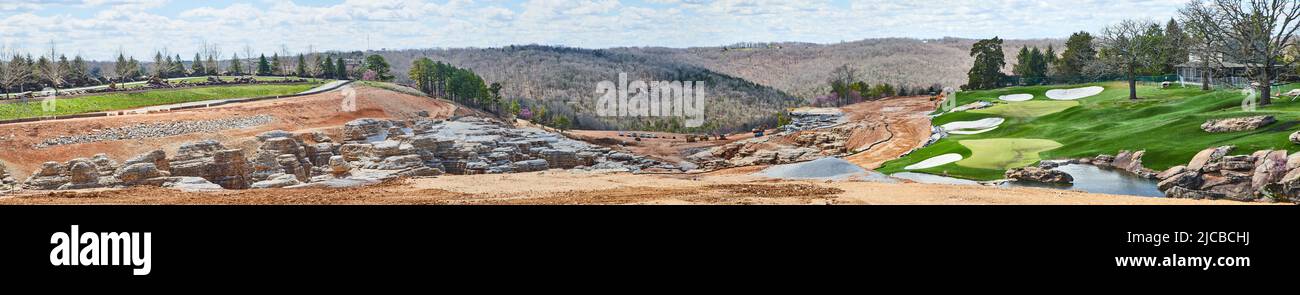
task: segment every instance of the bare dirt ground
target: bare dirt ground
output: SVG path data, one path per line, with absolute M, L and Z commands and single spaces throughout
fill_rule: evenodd
M 230 147 L 255 148 L 254 136 L 259 133 L 277 129 L 289 131 L 320 131 L 337 138 L 344 123 L 359 118 L 389 118 L 404 119 L 415 118 L 420 110 L 428 111 L 433 118 L 446 118 L 464 111 L 449 102 L 361 86 L 353 86 L 356 90 L 356 112 L 344 112 L 341 107 L 343 96 L 337 91 L 299 97 L 254 102 L 209 108 L 137 115 L 131 115 L 0 125 L 0 160 L 18 180 L 24 179 L 46 161 L 65 161 L 80 157 L 89 157 L 97 153 L 103 153 L 120 162 L 139 154 L 161 148 L 171 154 L 184 142 L 211 139 L 216 140 Z M 97 130 L 146 123 L 205 120 L 262 115 L 272 115 L 277 119 L 268 124 L 246 129 L 230 129 L 213 133 L 193 133 L 161 138 L 100 142 L 54 146 L 37 150 L 34 145 L 46 139 L 64 135 L 86 134 Z
M 878 169 L 883 163 L 897 158 L 923 145 L 931 135 L 930 119 L 925 115 L 936 110 L 936 104 L 926 96 L 916 96 L 914 97 L 897 97 L 851 105 L 842 108 L 851 122 L 866 122 L 866 126 L 853 134 L 846 146 L 852 151 L 860 151 L 844 158 L 846 160 L 867 169 Z
M 747 175 L 761 167 L 747 167 L 740 170 L 727 170 L 699 175 L 639 175 L 627 173 L 599 173 L 559 171 L 487 175 L 456 175 L 398 180 L 373 186 L 341 189 L 274 189 L 207 192 L 185 192 L 153 187 L 137 187 L 128 189 L 57 192 L 38 192 L 26 191 L 0 197 L 0 204 L 351 204 L 534 204 L 545 205 L 568 204 L 874 204 L 1053 204 L 1064 205 L 1101 204 L 1132 205 L 1187 204 L 1259 204 L 1227 201 L 1209 201 L 1095 194 L 1072 191 L 1030 188 L 1007 189 L 990 187 L 907 183 L 899 184 L 848 182 L 778 181 Z

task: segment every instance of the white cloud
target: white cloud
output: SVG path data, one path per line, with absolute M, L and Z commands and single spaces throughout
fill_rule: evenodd
M 95 60 L 113 57 L 118 47 L 140 56 L 165 47 L 188 57 L 205 41 L 223 46 L 226 56 L 245 45 L 269 53 L 279 51 L 283 43 L 298 52 L 310 45 L 320 49 L 351 50 L 387 48 L 474 47 L 535 43 L 588 47 L 638 46 L 708 46 L 750 41 L 834 42 L 877 37 L 939 38 L 943 36 L 1025 38 L 1063 37 L 1074 31 L 1094 31 L 1125 18 L 1152 18 L 1160 21 L 1172 16 L 1185 0 L 1052 0 L 1048 1 L 1006 0 L 899 1 L 893 0 L 851 0 L 847 3 L 828 0 L 646 0 L 639 2 L 611 0 L 522 0 L 517 3 L 499 1 L 447 0 L 348 0 L 332 5 L 310 5 L 287 1 L 249 1 L 208 7 L 198 2 L 155 0 L 7 0 L 0 4 L 0 40 L 36 51 L 55 39 L 61 49 L 84 53 Z

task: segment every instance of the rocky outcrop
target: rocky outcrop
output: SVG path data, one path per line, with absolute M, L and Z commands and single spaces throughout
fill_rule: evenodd
M 203 178 L 226 189 L 241 189 L 248 188 L 249 184 L 248 180 L 249 174 L 248 164 L 241 150 L 235 149 L 227 149 L 216 141 L 206 140 L 207 141 L 192 142 L 184 144 L 180 147 L 175 158 L 170 161 L 171 172 L 172 176 L 190 176 Z
M 1012 169 L 1005 172 L 1004 176 L 1009 179 L 1013 179 L 1019 181 L 1026 181 L 1053 184 L 1071 184 L 1074 180 L 1069 174 L 1061 171 L 1032 167 L 1027 167 Z
M 125 185 L 131 185 L 142 184 L 147 180 L 153 178 L 170 176 L 169 172 L 159 170 L 155 164 L 151 163 L 134 163 L 119 169 L 114 176 Z
M 1235 146 L 1221 146 L 1221 147 L 1205 149 L 1196 154 L 1186 167 L 1188 170 L 1199 171 L 1208 163 L 1219 160 L 1235 149 Z
M 519 129 L 476 117 L 466 117 L 450 122 L 423 120 L 412 122 L 359 119 L 344 125 L 346 143 L 334 143 L 321 133 L 294 133 L 276 130 L 257 134 L 257 149 L 249 151 L 228 148 L 216 141 L 206 140 L 182 144 L 170 160 L 164 151 L 156 150 L 136 156 L 119 166 L 105 155 L 71 160 L 67 164 L 48 162 L 23 185 L 35 189 L 70 189 L 109 186 L 153 185 L 191 190 L 308 187 L 314 183 L 325 183 L 330 187 L 353 184 L 367 184 L 403 176 L 433 176 L 449 173 L 471 174 L 539 171 L 553 168 L 574 169 L 614 169 L 633 171 L 649 168 L 676 169 L 672 166 L 636 155 L 617 152 L 536 129 Z
M 24 182 L 24 187 L 28 189 L 45 190 L 51 190 L 56 189 L 64 184 L 68 183 L 68 178 L 65 174 L 65 166 L 58 162 L 44 162 L 41 167 Z
M 60 186 L 58 190 L 79 189 L 101 187 L 99 169 L 97 165 L 92 160 L 84 158 L 79 158 L 69 161 L 65 172 L 68 182 Z
M 135 164 L 144 163 L 152 163 L 158 170 L 167 171 L 171 169 L 168 161 L 166 157 L 166 153 L 162 150 L 153 150 L 153 151 L 133 157 L 122 163 L 122 167 L 127 167 Z
M 101 153 L 94 155 L 90 160 L 97 166 L 100 177 L 106 177 L 113 176 L 119 167 L 117 162 L 108 157 L 106 154 Z
M 344 125 L 342 135 L 345 141 L 365 141 L 370 138 L 380 135 L 385 132 L 387 128 L 391 126 L 391 123 L 375 119 L 366 118 L 350 121 Z
M 252 173 L 249 178 L 251 182 L 257 182 L 267 180 L 273 176 L 281 173 L 295 176 L 300 181 L 306 181 L 313 175 L 313 165 L 308 156 L 307 150 L 292 134 L 282 133 L 276 133 L 274 137 L 268 136 L 263 140 L 264 133 L 258 137 L 263 142 L 254 155 L 253 160 L 249 163 Z M 331 150 L 326 150 L 326 158 L 332 154 Z
M 11 190 L 17 187 L 18 185 L 17 181 L 10 175 L 6 166 L 0 163 L 0 191 L 6 191 Z
M 1300 153 L 1288 155 L 1286 150 L 1261 150 L 1248 155 L 1226 155 L 1234 149 L 1231 145 L 1202 150 L 1185 166 L 1173 167 L 1157 176 L 1160 180 L 1158 186 L 1169 198 L 1226 199 L 1244 201 L 1266 200 L 1275 201 L 1300 201 L 1300 168 Z
M 1207 132 L 1213 133 L 1242 131 L 1253 130 L 1277 121 L 1273 116 L 1251 116 L 1249 117 L 1228 118 L 1220 119 L 1215 119 L 1209 120 L 1201 125 L 1201 129 Z

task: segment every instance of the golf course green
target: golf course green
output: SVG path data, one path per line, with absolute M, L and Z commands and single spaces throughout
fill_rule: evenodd
M 911 171 L 979 180 L 1002 179 L 1005 170 L 1034 164 L 1042 160 L 1076 158 L 1116 153 L 1121 150 L 1147 150 L 1142 162 L 1145 167 L 1158 170 L 1185 164 L 1200 150 L 1213 146 L 1234 145 L 1238 147 L 1234 154 L 1245 154 L 1264 149 L 1300 150 L 1287 136 L 1300 130 L 1300 101 L 1293 102 L 1290 98 L 1274 98 L 1273 104 L 1259 107 L 1255 112 L 1242 111 L 1241 104 L 1245 96 L 1237 89 L 1203 91 L 1197 86 L 1161 88 L 1155 85 L 1141 85 L 1138 89 L 1139 100 L 1129 100 L 1127 84 L 1123 82 L 1104 82 L 1091 84 L 1012 87 L 992 90 L 961 92 L 958 96 L 958 106 L 982 100 L 994 103 L 990 108 L 943 114 L 933 119 L 932 125 L 940 126 L 946 123 L 996 117 L 1007 119 L 997 129 L 977 134 L 955 134 L 903 157 L 886 163 L 877 170 L 886 174 L 904 172 L 904 167 L 938 155 L 953 153 L 962 155 L 964 160 L 953 163 Z M 1224 133 L 1206 133 L 1199 126 L 1208 119 L 1250 116 L 1255 115 L 1273 115 L 1279 121 L 1255 130 Z M 1106 89 L 1098 95 L 1068 101 L 1048 100 L 1044 93 L 1049 90 L 1077 88 L 1100 85 Z M 1031 93 L 1035 99 L 1022 102 L 1011 102 L 997 99 L 1000 95 Z M 1283 92 L 1297 88 L 1300 84 L 1288 84 L 1275 91 Z

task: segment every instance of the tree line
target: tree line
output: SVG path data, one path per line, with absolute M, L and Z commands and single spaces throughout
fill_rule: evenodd
M 865 82 L 857 70 L 847 65 L 842 65 L 832 70 L 828 83 L 831 91 L 829 95 L 816 97 L 813 101 L 813 105 L 824 106 L 841 106 L 896 96 L 925 95 L 939 92 L 943 88 L 936 83 L 928 87 L 921 87 L 895 86 L 888 83 L 883 83 L 872 85 Z
M 1163 26 L 1154 22 L 1129 20 L 1108 27 L 1102 31 L 1099 38 L 1088 32 L 1075 32 L 1067 39 L 1064 50 L 1059 56 L 1051 44 L 1044 50 L 1037 47 L 1022 46 L 1017 55 L 1017 63 L 1013 65 L 1011 75 L 1004 74 L 1001 70 L 1006 64 L 1002 49 L 1002 40 L 997 37 L 979 41 L 971 49 L 970 54 L 975 60 L 968 74 L 968 82 L 962 89 L 988 89 L 1016 85 L 1033 85 L 1089 82 L 1122 78 L 1132 83 L 1140 76 L 1152 76 L 1173 74 L 1176 66 L 1189 60 L 1189 37 L 1178 20 L 1171 19 Z
M 359 79 L 362 73 L 350 72 L 342 53 L 300 53 L 293 57 L 283 57 L 277 52 L 269 58 L 262 54 L 256 58 L 245 59 L 235 52 L 228 60 L 219 60 L 220 52 L 216 47 L 206 45 L 189 60 L 183 60 L 179 54 L 169 54 L 164 51 L 156 51 L 151 62 L 143 62 L 122 52 L 109 64 L 91 62 L 76 54 L 71 59 L 57 52 L 52 44 L 50 51 L 38 56 L 0 48 L 0 91 L 7 98 L 10 93 L 20 93 L 49 87 L 56 90 L 65 88 L 90 86 L 146 80 L 153 77 L 165 78 L 199 77 L 224 75 L 293 76 L 309 78 L 344 79 Z
M 1286 79 L 1293 79 L 1297 70 L 1296 61 L 1300 60 L 1300 51 L 1295 37 L 1300 25 L 1300 0 L 1269 1 L 1213 0 L 1193 0 L 1179 10 L 1178 17 L 1162 24 L 1148 20 L 1125 20 L 1106 27 L 1096 36 L 1087 32 L 1078 32 L 1071 35 L 1061 56 L 1055 56 L 1050 47 L 1040 55 L 1035 48 L 1023 47 L 1018 55 L 1019 63 L 1013 67 L 1013 74 L 1021 81 L 1035 81 L 1031 84 L 1072 83 L 1121 79 L 1129 83 L 1129 99 L 1138 99 L 1135 82 L 1141 76 L 1173 74 L 1178 66 L 1193 61 L 1201 77 L 1221 76 L 1220 68 L 1229 64 L 1245 68 L 1245 75 L 1260 95 L 1260 105 L 1271 104 L 1272 87 Z M 1000 70 L 1003 60 L 999 38 L 979 41 L 969 53 L 975 58 L 963 89 L 988 89 L 1012 85 Z M 1201 88 L 1210 91 L 1213 87 L 1209 81 L 1203 81 Z

